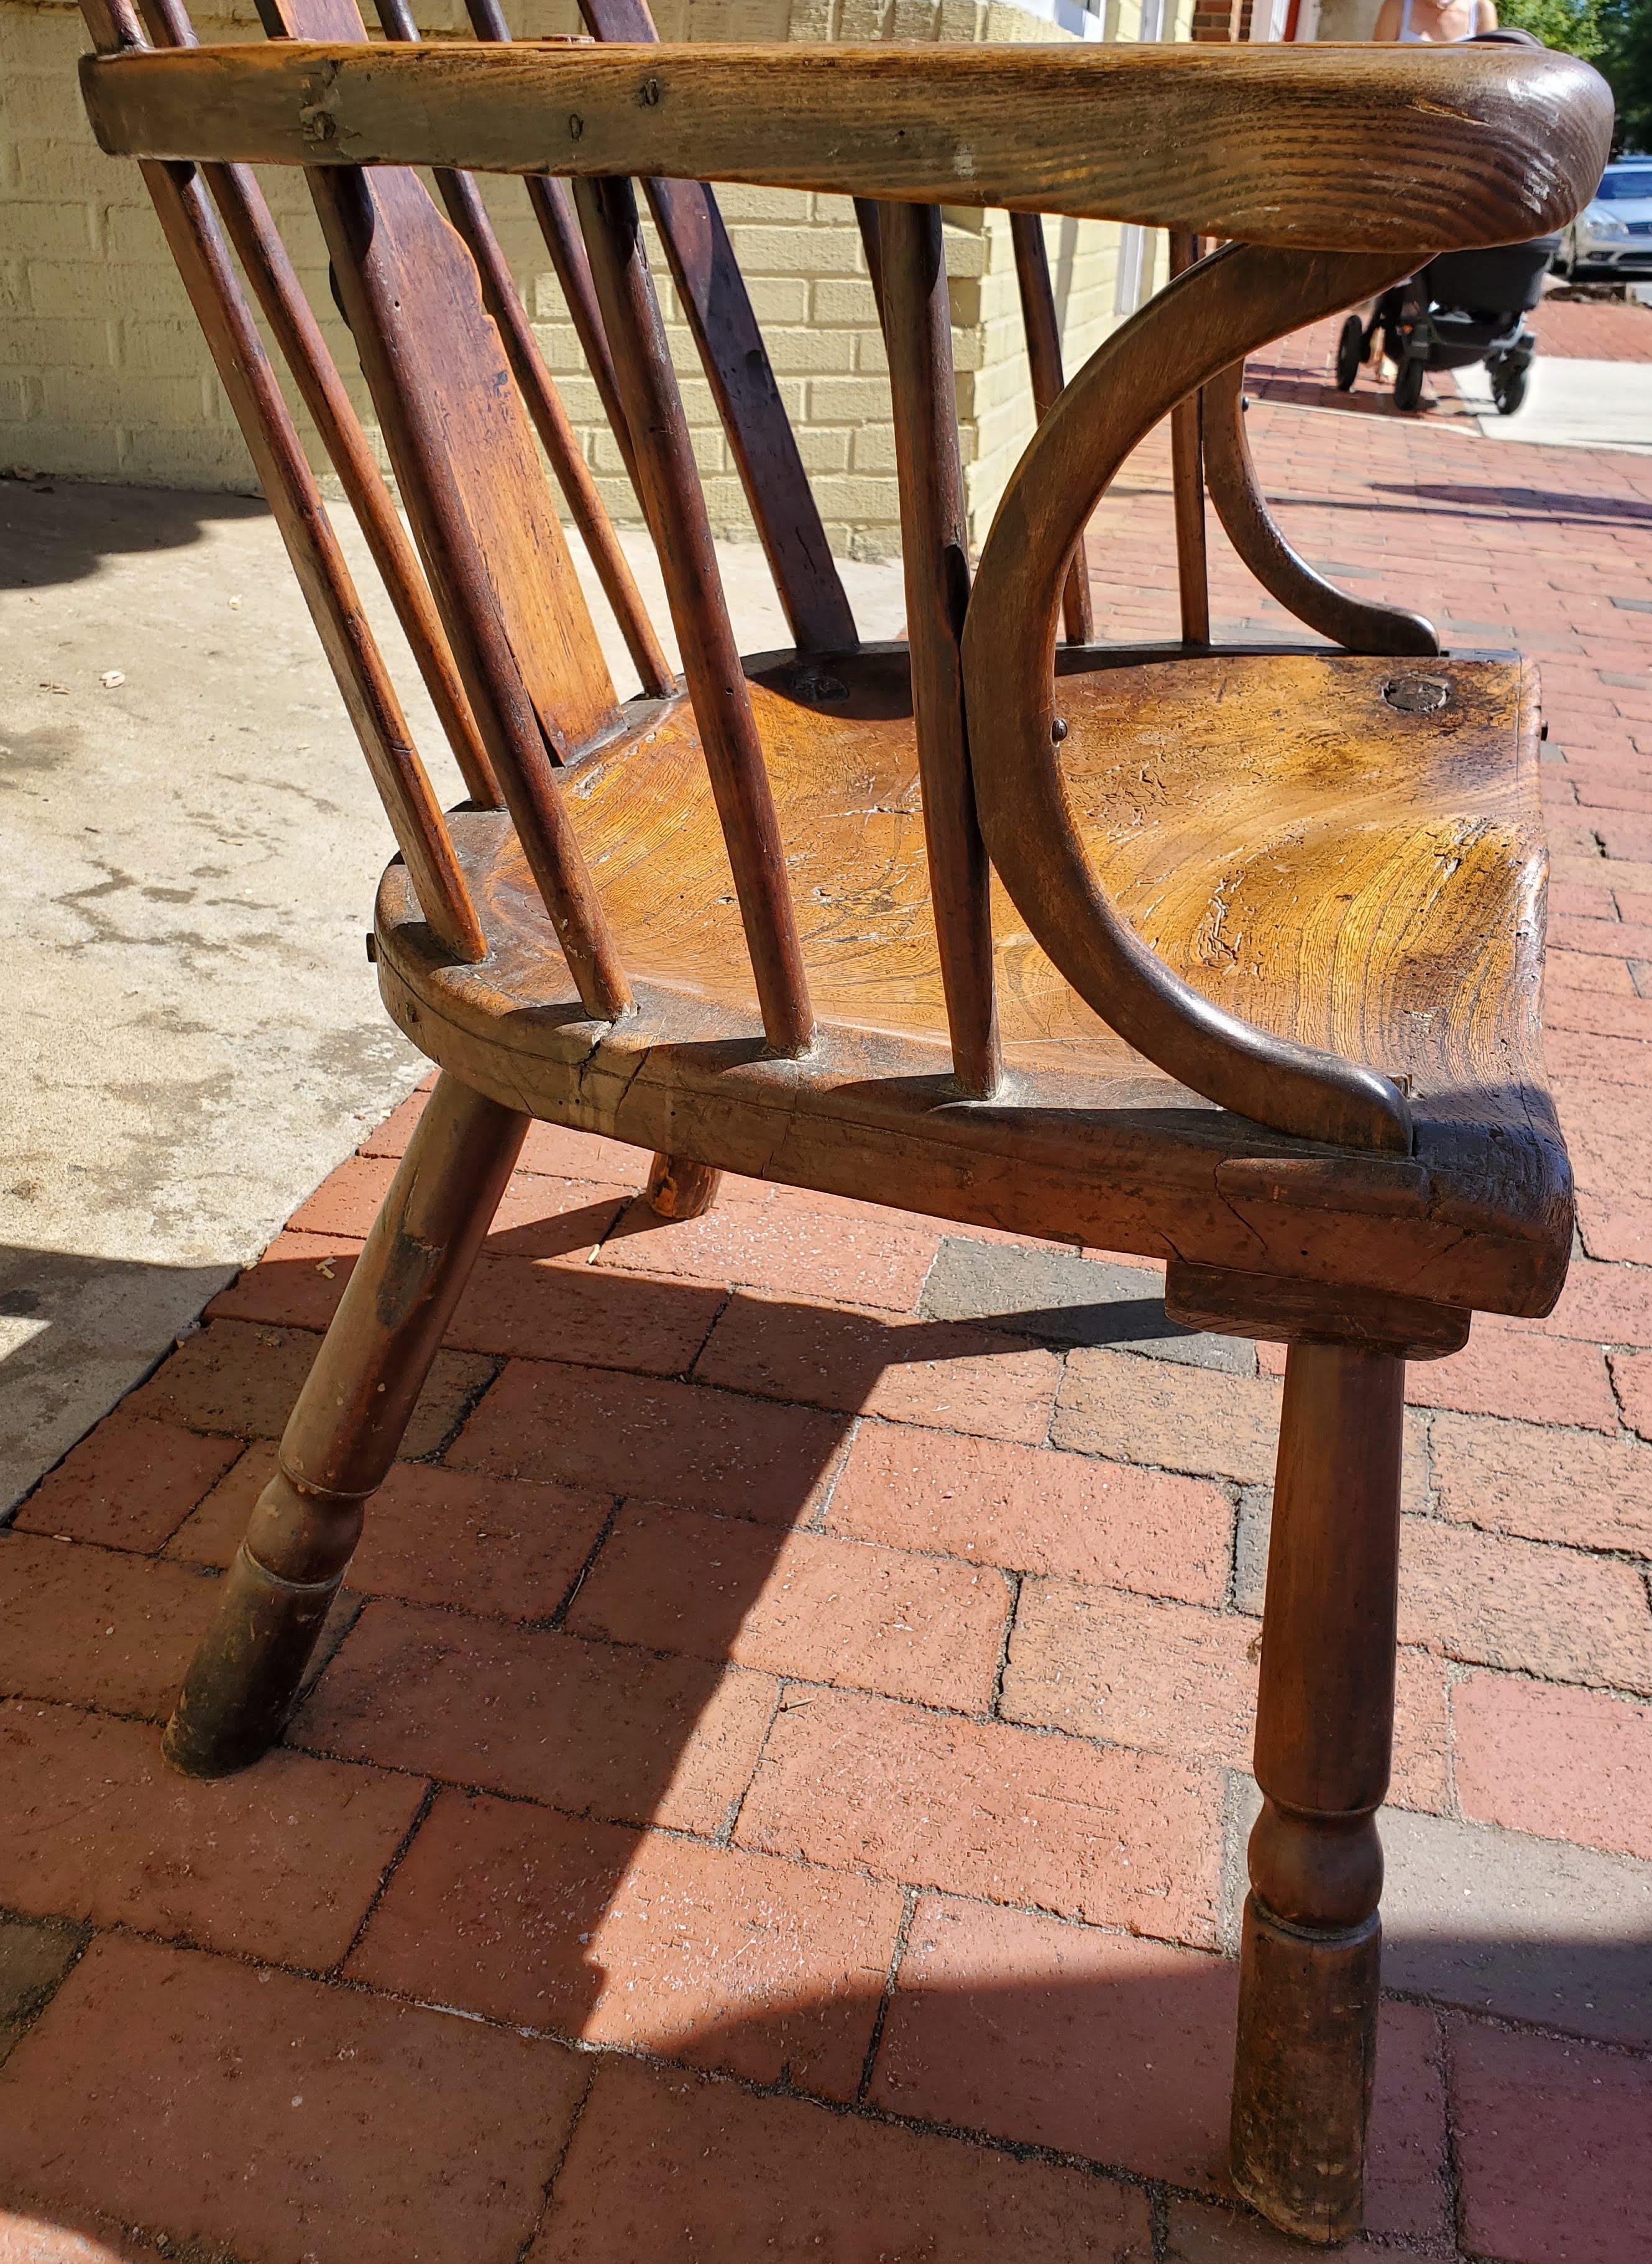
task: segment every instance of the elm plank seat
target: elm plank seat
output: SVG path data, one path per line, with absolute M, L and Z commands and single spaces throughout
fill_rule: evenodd
M 370 46 L 352 0 L 265 0 L 267 44 L 198 47 L 178 1 L 87 0 L 84 97 L 104 148 L 139 160 L 328 649 L 400 847 L 378 895 L 375 956 L 389 1014 L 442 1072 L 320 1352 L 166 1737 L 174 1766 L 203 1776 L 247 1767 L 281 1733 L 312 1648 L 532 1117 L 653 1148 L 656 1207 L 681 1215 L 713 1199 L 718 1170 L 1162 1259 L 1176 1318 L 1289 1345 L 1255 1757 L 1264 1803 L 1251 1840 L 1231 2143 L 1236 2183 L 1276 2224 L 1324 2243 L 1357 2229 L 1379 1984 L 1381 1854 L 1374 1819 L 1389 1777 L 1404 1362 L 1459 1349 L 1474 1310 L 1541 1316 L 1559 1295 L 1571 1239 L 1571 1183 L 1538 1056 L 1545 880 L 1534 674 L 1515 656 L 1442 653 L 1426 620 L 1342 593 L 1292 553 L 1267 512 L 1243 437 L 1243 356 L 1382 288 L 1441 250 L 1525 238 L 1563 224 L 1594 188 L 1612 126 L 1602 82 L 1569 58 L 1506 48 L 755 47 L 655 45 L 643 0 L 586 0 L 593 42 L 509 44 L 494 0 L 472 0 L 476 43 L 421 46 L 400 0 Z M 886 330 L 898 446 L 909 645 L 859 643 L 709 181 L 802 187 L 856 199 Z M 1010 207 L 1041 416 L 972 577 L 965 550 L 940 205 Z M 469 176 L 522 175 L 659 555 L 683 670 L 678 682 L 636 595 Z M 795 644 L 742 663 L 736 652 L 641 233 L 635 179 L 652 208 L 773 565 Z M 1183 637 L 1150 650 L 1091 643 L 1082 527 L 1131 447 L 1171 417 Z M 450 815 L 433 795 L 226 253 L 232 240 L 373 544 L 470 791 Z M 1174 279 L 1063 386 L 1037 213 L 1088 215 L 1171 229 Z M 414 537 L 409 546 L 257 187 L 257 164 L 303 167 Z M 1257 577 L 1329 645 L 1213 650 L 1203 572 L 1205 491 Z M 617 697 L 572 571 L 536 432 L 624 633 L 642 689 Z

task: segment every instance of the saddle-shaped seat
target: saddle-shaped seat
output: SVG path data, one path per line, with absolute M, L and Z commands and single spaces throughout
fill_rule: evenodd
M 901 1206 L 1242 1272 L 1289 1271 L 1493 1310 L 1539 1311 L 1555 1296 L 1570 1243 L 1569 1178 L 1539 1065 L 1540 899 L 1546 869 L 1532 671 L 1507 657 L 1409 663 L 1335 654 L 1063 652 L 1057 692 L 1068 726 L 1059 762 L 1085 851 L 1110 899 L 1165 963 L 1227 1010 L 1281 1037 L 1379 1065 L 1407 1086 L 1415 1128 L 1411 1155 L 1353 1159 L 1276 1136 L 1176 1084 L 1127 1045 L 1061 976 L 1001 888 L 993 894 L 994 963 L 1005 1078 L 990 1107 L 957 1105 L 930 896 L 907 653 L 890 647 L 837 657 L 758 656 L 746 665 L 818 1019 L 811 1056 L 780 1071 L 768 1060 L 737 900 L 691 708 L 682 701 L 566 773 L 567 807 L 642 1007 L 591 1049 L 587 1022 L 509 822 L 481 813 L 453 820 L 491 951 L 475 969 L 433 950 L 404 868 L 392 868 L 380 902 L 382 976 L 391 1012 L 428 1055 L 496 1096 L 622 1139 L 847 1194 L 875 1179 Z M 752 1121 L 726 1114 L 738 1087 Z M 1043 1169 L 1011 1160 L 1030 1143 Z

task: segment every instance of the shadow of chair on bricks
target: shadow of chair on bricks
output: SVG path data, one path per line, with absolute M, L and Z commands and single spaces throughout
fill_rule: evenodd
M 1382 504 L 1357 501 L 1340 506 L 1363 512 L 1377 511 L 1430 516 L 1445 508 L 1460 512 L 1472 519 L 1500 522 L 1634 527 L 1652 523 L 1652 499 L 1524 487 L 1500 481 L 1480 486 L 1468 483 L 1408 482 L 1402 488 L 1375 480 L 1370 483 L 1372 494 L 1404 496 L 1404 503 Z
M 984 1713 L 829 1676 L 804 1680 L 752 1648 L 753 1607 L 778 1582 L 811 1605 L 806 1550 L 861 1408 L 911 1365 L 956 1355 L 960 1327 L 751 1295 L 743 1388 L 685 1380 L 739 1292 L 581 1262 L 612 1216 L 579 1201 L 554 1219 L 500 1220 L 459 1314 L 362 1548 L 285 1753 L 216 1786 L 173 1780 L 154 1765 L 154 1735 L 273 1452 L 273 1441 L 360 1244 L 287 1233 L 112 1420 L 217 1437 L 239 1460 L 142 1557 L 152 1586 L 129 1624 L 71 1560 L 108 1555 L 22 1530 L 0 1541 L 25 1604 L 0 1654 L 11 1716 L 91 1707 L 142 1742 L 145 1847 L 107 1841 L 107 1797 L 80 1802 L 0 1860 L 0 1905 L 102 1928 L 0 2072 L 0 2260 L 15 2264 L 105 2264 L 113 2257 L 459 2264 L 1076 2264 L 1079 2258 L 1242 2264 L 1304 2253 L 1233 2210 L 1221 2169 L 1235 2007 L 1234 1938 L 1249 1780 L 1195 1761 L 1112 1747 L 1109 1768 L 1147 1777 L 1109 1799 L 998 1752 Z M 1485 2019 L 1526 1977 L 1646 2009 L 1649 1944 L 1475 1940 L 1447 1931 L 1392 1940 L 1374 2115 L 1366 2229 L 1378 2242 L 1452 2255 L 1462 2162 L 1497 2158 L 1498 2107 L 1556 2045 Z M 266 1868 L 262 1902 L 204 1919 L 216 1845 L 251 1828 L 303 1849 L 312 1757 L 426 1780 L 364 1925 L 353 1907 L 325 1953 L 290 1933 L 302 1879 Z M 250 2047 L 273 1981 L 293 2041 L 340 1997 L 370 2030 L 296 2089 L 288 2059 Z M 1552 2161 L 1510 2165 L 1508 2181 L 1549 2194 L 1561 2243 L 1577 2209 L 1577 2117 L 1561 2104 L 1547 2125 Z M 469 2086 L 387 2037 L 440 2028 L 509 2061 Z M 869 1764 L 856 1709 L 899 1705 L 907 1731 Z M 76 2058 L 69 2012 L 95 2029 L 102 2004 L 121 2045 L 94 2065 Z M 411 2157 L 397 2116 L 422 2086 L 433 2138 Z M 995 1317 L 1006 1353 L 1037 1340 L 1049 1315 Z M 1226 1846 L 1185 1828 L 1198 1781 Z M 1107 1755 L 1102 1743 L 1046 1736 L 1038 1749 Z M 1084 1796 L 1094 1804 L 1077 1832 L 1055 1813 Z M 201 2072 L 234 2058 L 232 2091 Z

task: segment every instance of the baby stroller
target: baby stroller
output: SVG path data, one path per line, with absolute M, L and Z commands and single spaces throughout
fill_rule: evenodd
M 1420 403 L 1425 371 L 1454 369 L 1485 361 L 1497 411 L 1513 414 L 1524 399 L 1538 341 L 1524 318 L 1539 302 L 1546 272 L 1559 246 L 1559 236 L 1546 236 L 1521 244 L 1443 255 L 1379 298 L 1367 325 L 1356 312 L 1345 319 L 1337 347 L 1336 378 L 1340 389 L 1350 391 L 1378 335 L 1396 371 L 1393 394 L 1398 409 L 1414 411 Z

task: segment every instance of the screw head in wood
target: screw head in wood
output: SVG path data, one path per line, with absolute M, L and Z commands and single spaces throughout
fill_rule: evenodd
M 1437 713 L 1447 705 L 1451 695 L 1450 685 L 1440 678 L 1418 674 L 1408 674 L 1389 679 L 1382 687 L 1381 697 L 1385 703 L 1403 713 L 1418 715 Z

